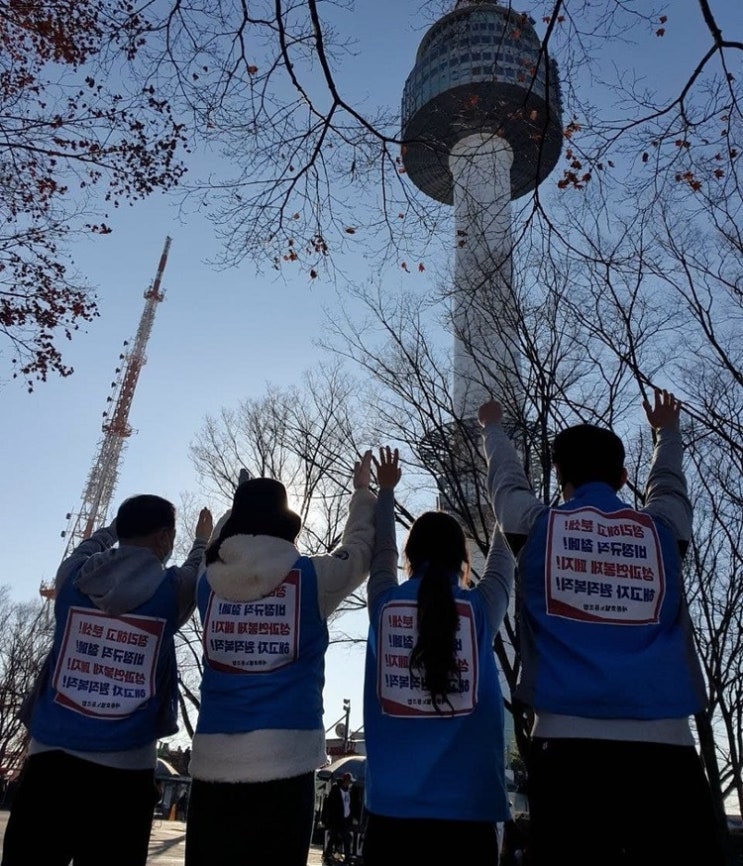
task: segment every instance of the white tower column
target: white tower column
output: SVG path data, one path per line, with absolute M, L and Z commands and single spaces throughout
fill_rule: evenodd
M 456 415 L 467 418 L 474 416 L 480 404 L 490 396 L 502 393 L 501 384 L 510 371 L 516 372 L 518 354 L 515 350 L 514 305 L 512 290 L 511 181 L 509 177 L 514 154 L 505 139 L 488 133 L 476 133 L 461 139 L 451 149 L 449 164 L 453 179 L 453 197 L 455 216 L 455 251 L 452 319 L 454 328 L 453 405 Z

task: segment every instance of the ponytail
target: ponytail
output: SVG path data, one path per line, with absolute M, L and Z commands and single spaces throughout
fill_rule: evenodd
M 421 678 L 423 687 L 429 692 L 436 712 L 440 712 L 440 706 L 445 703 L 452 707 L 448 695 L 458 690 L 461 680 L 461 673 L 458 668 L 456 652 L 456 636 L 458 625 L 458 613 L 451 586 L 453 575 L 461 575 L 463 566 L 468 567 L 468 556 L 466 542 L 461 526 L 454 518 L 443 512 L 426 512 L 417 519 L 411 528 L 405 548 L 409 573 L 421 576 L 417 602 L 417 619 L 418 639 L 410 654 L 409 669 Z
M 410 668 L 419 674 L 426 689 L 430 694 L 436 711 L 440 712 L 440 704 L 445 702 L 451 706 L 448 696 L 462 678 L 457 666 L 455 643 L 458 620 L 458 615 L 450 584 L 452 574 L 438 563 L 429 565 L 423 575 L 418 594 L 418 611 L 417 616 L 418 640 L 410 655 Z

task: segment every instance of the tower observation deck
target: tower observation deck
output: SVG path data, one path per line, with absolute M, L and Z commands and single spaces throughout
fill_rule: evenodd
M 426 32 L 417 51 L 414 67 L 405 84 L 401 110 L 402 160 L 408 176 L 421 191 L 442 203 L 454 205 L 456 235 L 452 313 L 454 344 L 453 400 L 455 416 L 472 421 L 483 398 L 500 389 L 492 383 L 516 385 L 519 366 L 516 311 L 512 282 L 511 202 L 535 189 L 557 164 L 562 142 L 561 99 L 556 62 L 549 59 L 535 31 L 533 19 L 493 0 L 457 0 L 452 12 L 445 15 Z
M 474 133 L 487 133 L 505 139 L 514 154 L 509 176 L 511 196 L 514 200 L 533 190 L 555 167 L 562 144 L 561 98 L 556 62 L 547 58 L 530 17 L 490 0 L 458 0 L 453 11 L 441 18 L 425 34 L 418 49 L 414 67 L 405 83 L 402 101 L 403 164 L 410 179 L 426 194 L 445 204 L 453 204 L 453 177 L 448 160 L 454 144 Z

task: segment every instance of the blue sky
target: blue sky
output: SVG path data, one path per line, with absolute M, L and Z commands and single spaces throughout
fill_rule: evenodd
M 178 503 L 182 492 L 199 494 L 198 482 L 188 456 L 188 447 L 204 418 L 249 397 L 261 397 L 268 382 L 280 385 L 300 384 L 301 375 L 322 357 L 313 340 L 323 327 L 323 306 L 334 304 L 336 286 L 287 270 L 281 279 L 269 271 L 260 275 L 249 260 L 233 270 L 217 271 L 205 263 L 219 251 L 213 228 L 203 215 L 191 213 L 185 225 L 179 222 L 175 203 L 160 194 L 134 207 L 115 212 L 110 220 L 114 234 L 78 244 L 74 252 L 78 268 L 98 290 L 101 317 L 66 345 L 66 360 L 76 368 L 72 377 L 40 383 L 32 395 L 0 375 L 3 420 L 0 444 L 4 465 L 0 502 L 5 545 L 5 582 L 16 600 L 36 599 L 41 581 L 52 579 L 64 550 L 65 514 L 77 508 L 100 436 L 101 419 L 123 341 L 134 336 L 144 303 L 142 295 L 154 276 L 166 235 L 173 239 L 164 279 L 165 301 L 159 306 L 129 419 L 136 431 L 125 448 L 115 502 L 135 493 L 152 490 Z M 356 55 L 344 59 L 338 76 L 349 96 L 366 98 L 368 106 L 397 106 L 427 20 L 418 15 L 418 3 L 395 0 L 358 0 L 356 11 L 343 19 L 344 27 L 357 36 Z M 674 0 L 667 40 L 647 41 L 634 52 L 623 45 L 618 53 L 624 65 L 653 73 L 655 82 L 690 54 L 699 55 L 700 15 L 693 0 Z M 343 697 L 352 699 L 351 728 L 360 727 L 364 651 L 340 649 L 329 652 L 326 695 L 327 726 L 341 715 Z M 393 291 L 407 278 L 406 287 L 432 292 L 428 276 L 416 274 L 404 279 L 395 263 L 384 277 Z M 379 263 L 365 261 L 360 253 L 345 264 L 359 281 L 380 270 Z M 736 0 L 727 0 L 714 10 L 731 24 Z M 193 168 L 194 176 L 208 168 L 208 159 Z

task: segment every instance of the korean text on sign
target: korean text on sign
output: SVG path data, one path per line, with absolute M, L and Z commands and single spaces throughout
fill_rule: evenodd
M 270 595 L 251 602 L 234 602 L 211 595 L 204 624 L 204 651 L 209 664 L 220 671 L 239 674 L 274 671 L 296 660 L 298 652 L 299 626 L 299 601 L 301 572 L 295 568 Z
M 428 691 L 418 672 L 411 671 L 409 665 L 410 654 L 417 640 L 417 606 L 414 602 L 393 601 L 382 607 L 379 633 L 378 662 L 378 691 L 383 712 L 389 716 L 424 717 L 439 716 Z M 456 638 L 456 656 L 459 676 L 452 679 L 447 708 L 448 716 L 470 713 L 474 708 L 477 692 L 478 666 L 474 613 L 469 602 L 457 601 L 458 623 Z
M 85 715 L 108 718 L 122 718 L 130 715 L 154 695 L 154 672 L 166 622 L 159 618 L 125 615 L 114 618 L 96 610 L 72 607 L 69 611 L 58 660 L 54 674 L 54 685 L 57 692 L 56 701 Z
M 590 507 L 573 511 L 556 510 L 550 513 L 545 570 L 547 614 L 590 622 L 608 622 L 639 625 L 657 622 L 665 591 L 665 576 L 659 539 L 650 515 L 628 509 L 606 514 Z

